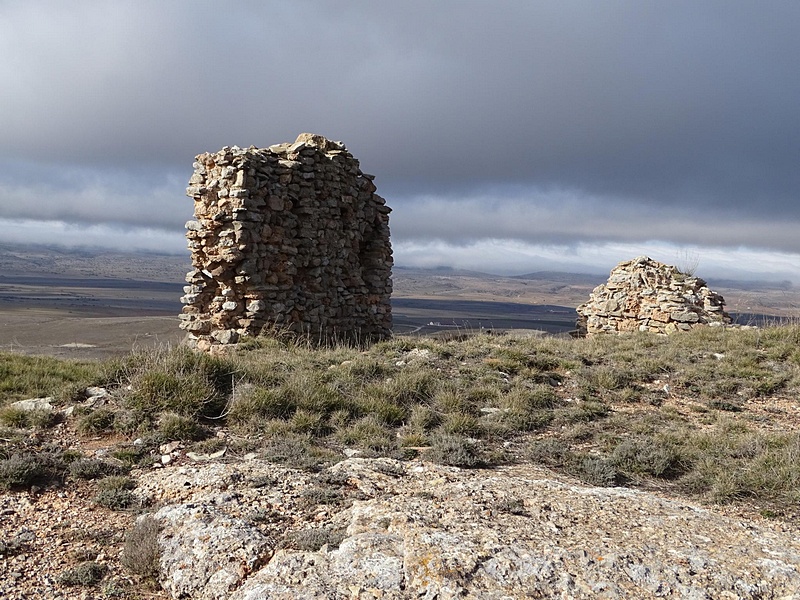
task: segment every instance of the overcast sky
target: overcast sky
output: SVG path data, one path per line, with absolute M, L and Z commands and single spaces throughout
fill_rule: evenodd
M 483 1 L 162 1 L 0 0 L 0 241 L 92 244 L 186 254 L 182 224 L 191 217 L 192 201 L 184 195 L 194 155 L 229 145 L 265 147 L 310 131 L 346 143 L 393 209 L 390 223 L 397 265 L 450 266 L 517 273 L 549 269 L 607 273 L 616 263 L 644 253 L 669 263 L 698 259 L 700 276 L 738 276 L 800 280 L 800 3 L 796 0 Z

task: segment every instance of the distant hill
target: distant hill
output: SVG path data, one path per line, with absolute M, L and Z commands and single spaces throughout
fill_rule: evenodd
M 760 280 L 750 281 L 727 279 L 705 279 L 710 288 L 728 288 L 746 291 L 768 290 L 785 291 L 791 291 L 794 287 L 791 281 L 768 281 Z
M 184 255 L 176 255 L 152 253 L 127 253 L 101 248 L 69 248 L 46 245 L 25 245 L 0 243 L 0 274 L 9 275 L 40 276 L 52 276 L 72 278 L 82 278 L 89 277 L 123 279 L 132 279 L 163 282 L 183 282 L 185 274 L 191 267 L 188 252 Z
M 535 280 L 542 280 L 578 284 L 584 284 L 596 286 L 602 284 L 607 280 L 607 276 L 584 273 L 575 273 L 552 271 L 542 271 L 513 276 L 511 276 L 512 279 Z
M 540 271 L 510 276 L 449 267 L 421 268 L 396 265 L 393 270 L 394 298 L 513 303 L 531 305 L 553 305 L 574 308 L 586 301 L 593 288 L 607 280 L 603 275 L 554 271 Z M 3 277 L 32 277 L 85 280 L 90 278 L 167 283 L 182 286 L 186 272 L 191 268 L 189 253 L 176 255 L 149 253 L 127 253 L 98 248 L 66 248 L 57 246 L 8 244 L 0 242 L 0 285 Z M 800 314 L 800 292 L 790 282 L 748 281 L 725 279 L 707 279 L 711 288 L 725 296 L 727 310 L 731 312 L 796 317 Z

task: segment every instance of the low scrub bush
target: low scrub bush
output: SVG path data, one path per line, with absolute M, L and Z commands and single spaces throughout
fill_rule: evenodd
M 440 464 L 465 468 L 473 468 L 483 465 L 480 454 L 474 444 L 460 436 L 444 434 L 440 434 L 431 437 L 431 448 L 424 453 L 423 458 Z
M 83 435 L 94 435 L 112 432 L 115 424 L 116 412 L 109 408 L 99 408 L 79 415 L 76 427 L 77 431 Z
M 166 440 L 195 441 L 202 440 L 208 436 L 208 429 L 204 427 L 194 419 L 174 413 L 167 412 L 162 414 L 159 419 L 158 427 L 158 431 Z
M 384 453 L 388 453 L 396 448 L 396 438 L 392 431 L 384 424 L 373 416 L 366 416 L 346 427 L 338 430 L 335 435 L 339 442 L 348 446 L 354 446 Z
M 69 476 L 75 479 L 82 479 L 89 480 L 112 475 L 121 475 L 126 469 L 101 460 L 90 458 L 78 458 L 70 463 L 68 469 Z
M 62 455 L 57 452 L 42 452 L 34 453 L 27 452 L 12 454 L 8 458 L 0 460 L 0 489 L 9 490 L 16 490 L 27 489 L 34 485 L 47 486 L 62 482 L 66 473 L 67 465 Z
M 91 561 L 85 561 L 66 571 L 59 578 L 62 584 L 69 586 L 94 586 L 100 583 L 108 571 L 108 567 L 102 564 Z
M 548 437 L 535 440 L 528 446 L 527 456 L 531 461 L 553 467 L 560 467 L 565 465 L 570 454 L 570 449 L 569 444 L 559 437 Z
M 590 456 L 576 457 L 571 465 L 570 472 L 579 478 L 583 482 L 593 486 L 608 487 L 616 485 L 619 475 L 611 461 L 600 457 Z
M 623 441 L 613 450 L 610 460 L 618 468 L 628 473 L 643 474 L 659 478 L 674 478 L 684 473 L 689 467 L 689 462 L 677 443 L 656 439 L 636 438 Z
M 313 445 L 310 436 L 287 433 L 282 435 L 276 435 L 265 440 L 262 446 L 262 455 L 269 461 L 282 464 L 289 467 L 312 471 L 317 471 L 332 461 L 333 457 L 330 453 Z
M 160 571 L 160 557 L 161 553 L 158 538 L 160 529 L 157 520 L 152 516 L 147 514 L 138 517 L 133 526 L 126 534 L 121 559 L 121 563 L 126 570 L 147 580 L 156 581 Z
M 569 424 L 590 422 L 605 417 L 611 412 L 609 407 L 605 404 L 601 402 L 592 400 L 581 400 L 583 401 L 574 402 L 567 406 L 556 411 L 554 416 L 557 422 Z
M 280 388 L 267 388 L 257 387 L 245 391 L 234 397 L 227 414 L 227 420 L 232 423 L 242 423 L 257 418 L 265 419 L 282 418 L 289 418 L 298 409 L 298 404 L 295 398 Z
M 58 421 L 58 414 L 51 410 L 38 409 L 34 410 L 27 410 L 11 406 L 0 408 L 0 423 L 9 427 L 13 427 L 23 429 L 28 429 L 33 428 L 44 429 L 54 426 Z
M 285 537 L 280 545 L 284 548 L 289 548 L 301 551 L 314 552 L 319 550 L 326 545 L 331 549 L 337 548 L 347 535 L 344 529 L 320 528 L 308 528 L 290 532 Z
M 82 388 L 99 383 L 104 373 L 104 367 L 102 363 L 85 362 L 64 360 L 43 356 L 29 356 L 7 352 L 0 352 L 0 397 L 10 401 L 49 396 L 68 399 L 76 388 Z
M 218 417 L 224 408 L 227 396 L 233 388 L 235 365 L 228 359 L 197 352 L 183 346 L 171 349 L 167 348 L 148 352 L 132 353 L 118 371 L 118 375 L 123 382 L 127 381 L 131 389 L 124 396 L 125 407 L 148 414 L 164 412 L 171 412 L 188 417 Z
M 131 490 L 135 488 L 135 483 L 131 478 L 123 476 L 109 476 L 97 481 L 98 492 L 94 500 L 99 505 L 112 510 L 124 510 L 133 506 L 136 499 Z
M 143 448 L 118 447 L 115 456 L 131 466 L 145 460 L 159 443 L 174 439 L 195 442 L 194 450 L 205 454 L 227 447 L 231 455 L 257 451 L 270 460 L 313 471 L 342 457 L 342 445 L 361 449 L 364 455 L 402 455 L 402 448 L 430 448 L 425 457 L 446 464 L 470 467 L 510 460 L 530 460 L 597 484 L 652 484 L 718 501 L 756 498 L 775 513 L 787 512 L 790 500 L 798 496 L 796 449 L 788 434 L 779 434 L 785 402 L 800 393 L 800 327 L 794 325 L 756 330 L 701 328 L 669 337 L 640 334 L 573 339 L 546 336 L 525 338 L 460 332 L 446 339 L 397 338 L 369 346 L 317 346 L 297 340 L 258 338 L 223 356 L 209 356 L 183 348 L 140 351 L 115 361 L 90 365 L 52 359 L 36 360 L 0 354 L 0 402 L 43 395 L 65 398 L 90 382 L 113 390 L 113 403 L 90 412 L 78 409 L 69 424 L 85 436 L 115 434 L 146 439 Z M 110 475 L 94 463 L 77 461 L 73 466 L 64 452 L 42 450 L 41 444 L 7 427 L 0 436 L 0 489 L 18 489 L 79 478 L 99 478 Z M 0 407 L 0 423 L 31 428 L 28 416 Z M 130 489 L 107 492 L 108 506 L 124 506 Z M 205 440 L 211 424 L 229 427 L 233 435 Z M 49 435 L 40 429 L 32 437 Z

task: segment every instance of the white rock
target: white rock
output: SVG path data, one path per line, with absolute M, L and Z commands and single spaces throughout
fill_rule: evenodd
M 36 398 L 16 401 L 10 404 L 10 406 L 19 410 L 28 411 L 40 410 L 47 411 L 53 411 L 54 407 L 51 403 L 54 399 L 51 397 L 44 397 L 40 398 Z
M 178 505 L 164 507 L 154 515 L 162 527 L 159 537 L 161 574 L 158 582 L 175 598 L 187 598 L 209 600 L 227 600 L 233 591 L 240 586 L 245 577 L 272 554 L 270 540 L 246 522 L 234 519 L 212 507 L 202 506 Z
M 595 488 L 560 479 L 546 470 L 526 464 L 483 471 L 382 459 L 350 458 L 326 470 L 331 480 L 345 482 L 361 495 L 353 503 L 309 513 L 302 492 L 320 486 L 317 477 L 256 460 L 233 464 L 219 463 L 147 472 L 140 477 L 139 486 L 155 501 L 179 498 L 182 504 L 163 507 L 157 515 L 163 527 L 159 540 L 163 549 L 160 581 L 173 597 L 241 600 L 370 597 L 393 598 L 611 598 L 792 598 L 800 584 L 800 542 L 792 529 L 784 531 L 736 516 L 730 517 L 691 503 L 624 488 Z M 341 545 L 329 544 L 315 552 L 286 549 L 270 552 L 278 543 L 265 537 L 250 520 L 232 518 L 263 502 L 289 517 L 290 529 L 343 530 Z M 269 488 L 251 486 L 256 477 L 275 481 Z

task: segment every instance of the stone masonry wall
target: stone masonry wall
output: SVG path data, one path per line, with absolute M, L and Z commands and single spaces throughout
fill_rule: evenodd
M 193 268 L 187 275 L 180 326 L 188 332 L 187 342 L 204 351 L 216 345 L 236 343 L 242 335 L 256 335 L 266 328 L 306 334 L 318 339 L 375 339 L 390 335 L 392 322 L 390 305 L 392 256 L 388 223 L 390 210 L 376 191 L 372 176 L 361 172 L 358 161 L 340 144 L 312 134 L 301 134 L 294 143 L 278 144 L 265 149 L 229 147 L 197 156 L 187 195 L 194 199 L 195 219 L 185 224 Z
M 579 316 L 577 323 L 578 335 L 587 335 L 633 331 L 647 331 L 662 334 L 668 334 L 681 330 L 688 330 L 699 325 L 721 325 L 730 323 L 731 319 L 724 310 L 724 300 L 722 296 L 710 290 L 704 280 L 680 272 L 676 267 L 664 264 L 643 255 L 633 260 L 621 263 L 612 270 L 608 282 L 595 288 L 588 301 L 577 308 Z

